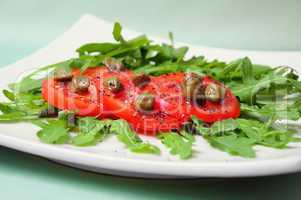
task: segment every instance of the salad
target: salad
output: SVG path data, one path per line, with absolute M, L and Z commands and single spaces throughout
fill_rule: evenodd
M 228 63 L 217 60 L 209 61 L 202 56 L 187 57 L 188 47 L 174 47 L 173 34 L 169 33 L 170 43 L 156 44 L 144 35 L 128 40 L 123 37 L 121 25 L 117 21 L 113 29 L 113 35 L 116 42 L 93 43 L 85 44 L 77 49 L 78 57 L 69 59 L 52 65 L 40 68 L 15 83 L 10 84 L 8 89 L 4 89 L 3 93 L 9 101 L 0 102 L 0 123 L 29 122 L 39 127 L 37 136 L 42 142 L 50 144 L 67 144 L 84 147 L 98 144 L 114 134 L 131 152 L 141 153 L 160 154 L 160 149 L 156 146 L 141 139 L 140 135 L 146 135 L 157 138 L 169 149 L 171 154 L 177 155 L 182 159 L 188 159 L 195 153 L 194 148 L 195 137 L 203 137 L 213 147 L 234 155 L 251 158 L 256 156 L 253 146 L 258 145 L 279 149 L 286 148 L 290 142 L 301 142 L 300 138 L 296 137 L 297 128 L 286 123 L 277 123 L 281 120 L 299 120 L 301 113 L 301 82 L 296 71 L 288 66 L 274 67 L 252 63 L 248 56 Z

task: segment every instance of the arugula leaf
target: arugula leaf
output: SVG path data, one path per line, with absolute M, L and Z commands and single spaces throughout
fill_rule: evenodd
M 119 41 L 123 41 L 123 38 L 121 34 L 122 28 L 119 22 L 115 22 L 113 30 L 113 35 L 115 40 L 119 42 Z
M 219 149 L 223 151 L 225 151 L 233 155 L 239 155 L 244 157 L 248 157 L 250 158 L 255 157 L 255 153 L 252 147 L 255 141 L 252 139 L 247 138 L 243 137 L 239 137 L 235 134 L 230 134 L 232 135 L 221 136 L 217 136 L 207 137 L 207 139 L 212 146 Z
M 76 50 L 79 54 L 80 56 L 97 52 L 98 53 L 103 54 L 103 55 L 116 49 L 120 46 L 119 44 L 109 43 L 90 43 L 82 46 Z
M 247 57 L 246 57 L 242 59 L 240 64 L 239 65 L 240 70 L 241 68 L 242 74 L 242 79 L 244 83 L 253 83 L 254 81 L 253 71 L 253 67 L 251 62 L 249 58 Z
M 237 122 L 233 119 L 228 119 L 220 121 L 215 122 L 210 128 L 205 127 L 205 125 L 202 121 L 198 119 L 194 116 L 192 116 L 192 119 L 195 125 L 196 125 L 196 129 L 200 135 L 217 135 L 221 133 L 232 131 L 234 131 L 238 126 Z
M 243 116 L 255 118 L 259 120 L 264 122 L 268 121 L 269 118 L 274 117 L 276 121 L 276 119 L 281 119 L 298 120 L 300 117 L 300 107 L 297 101 L 296 103 L 290 105 L 286 105 L 285 102 L 281 102 L 283 103 L 272 103 L 265 105 L 260 108 L 259 106 L 249 106 L 245 104 L 241 104 L 241 112 Z
M 236 121 L 238 125 L 238 129 L 242 130 L 242 131 L 248 138 L 252 139 L 258 143 L 262 141 L 263 132 L 264 133 L 268 131 L 268 127 L 265 124 L 255 120 L 250 120 L 244 119 L 238 118 L 240 119 L 236 119 Z
M 232 131 L 236 129 L 238 125 L 236 121 L 233 119 L 225 119 L 227 120 L 218 121 L 213 124 L 210 128 L 210 134 L 213 135 L 214 135 L 224 132 Z
M 88 68 L 98 66 L 100 62 L 101 63 L 104 58 L 105 57 L 97 56 L 99 57 L 91 56 L 81 56 L 80 59 L 82 60 L 82 64 L 80 68 L 80 71 L 83 72 Z
M 272 130 L 263 134 L 262 141 L 259 142 L 259 144 L 260 144 L 271 147 L 276 148 L 285 148 L 290 141 L 292 141 L 293 138 L 292 135 L 293 132 L 291 131 L 284 131 L 276 130 Z
M 94 145 L 101 141 L 108 135 L 108 131 L 106 126 L 110 123 L 110 120 L 103 120 L 101 121 L 92 117 L 83 117 L 85 118 L 80 118 L 78 123 L 79 129 L 79 134 L 73 138 L 72 139 L 72 144 L 73 144 L 77 146 L 85 146 Z
M 125 53 L 132 52 L 137 49 L 141 48 L 146 45 L 149 44 L 150 41 L 149 40 L 145 35 L 141 35 L 131 40 L 126 41 L 126 43 L 118 48 L 114 50 L 107 53 L 106 56 L 109 57 L 119 56 L 123 54 L 124 55 Z
M 234 154 L 246 157 L 252 157 L 255 155 L 251 147 L 256 144 L 261 145 L 267 146 L 275 148 L 285 148 L 290 141 L 295 141 L 295 138 L 293 136 L 294 131 L 289 129 L 280 129 L 276 127 L 272 127 L 269 123 L 263 123 L 256 120 L 239 118 L 237 119 L 231 119 L 215 122 L 210 128 L 206 127 L 204 123 L 195 117 L 191 117 L 195 125 L 197 132 L 204 136 L 207 140 L 212 146 L 228 152 L 231 154 Z M 243 147 L 245 144 L 245 148 Z
M 133 132 L 126 121 L 122 120 L 112 120 L 110 124 L 110 131 L 117 134 L 117 137 L 119 141 L 125 144 L 130 151 L 138 153 L 143 153 L 160 154 L 160 149 L 157 147 L 149 143 L 145 143 L 140 139 L 138 135 Z
M 5 89 L 2 91 L 5 96 L 11 101 L 14 101 L 15 100 L 15 96 L 14 93 L 8 90 Z
M 269 116 L 273 116 L 277 119 L 284 119 L 293 120 L 297 120 L 300 118 L 300 114 L 298 108 L 293 105 L 287 105 L 283 102 L 281 103 L 276 103 L 264 105 L 258 112 L 264 116 L 268 117 Z
M 36 119 L 38 119 L 38 116 L 36 115 L 28 115 L 22 112 L 17 111 L 13 112 L 7 113 L 0 115 L 0 123 L 3 122 L 1 123 L 5 122 L 5 123 L 9 122 L 26 121 Z
M 194 143 L 196 140 L 193 134 L 190 133 L 184 130 L 181 130 L 179 133 L 180 135 L 184 137 L 184 138 L 192 143 Z
M 65 121 L 61 120 L 53 120 L 55 121 L 50 121 L 48 125 L 47 125 L 39 131 L 38 131 L 37 135 L 40 139 L 42 142 L 50 144 L 63 144 L 69 141 L 70 137 L 68 130 L 66 127 L 66 125 Z
M 3 114 L 6 114 L 16 111 L 15 106 L 11 103 L 6 103 L 2 102 L 4 103 L 0 103 L 0 109 Z
M 244 84 L 242 88 L 242 84 L 237 82 L 237 83 L 232 82 L 232 83 L 228 85 L 230 86 L 234 94 L 240 98 L 240 101 L 250 103 L 250 102 L 253 103 L 257 93 L 262 90 L 270 88 L 271 84 L 286 84 L 287 82 L 287 78 L 277 75 L 269 74 L 267 75 L 261 79 L 253 83 Z
M 62 67 L 69 67 L 70 63 L 74 60 L 72 59 L 68 59 L 68 60 L 57 63 L 43 67 L 26 76 L 22 78 L 20 82 L 16 83 L 10 84 L 10 88 L 15 92 L 20 93 L 25 93 L 33 90 L 37 90 L 41 89 L 41 84 L 43 79 L 45 79 L 49 74 L 49 70 L 50 72 L 53 68 Z M 39 74 L 44 74 L 44 77 L 40 78 L 35 78 L 33 77 Z
M 178 134 L 174 132 L 169 132 L 171 133 L 163 133 L 157 136 L 166 147 L 170 148 L 170 153 L 173 155 L 179 155 L 181 159 L 187 159 L 191 157 L 192 155 L 192 143 L 191 139 L 187 139 Z
M 174 37 L 172 32 L 169 32 L 168 35 L 171 45 L 174 46 Z

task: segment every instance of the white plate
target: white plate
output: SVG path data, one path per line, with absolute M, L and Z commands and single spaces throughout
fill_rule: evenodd
M 37 127 L 24 123 L 17 124 L 0 124 L 0 145 L 48 158 L 64 164 L 97 172 L 127 176 L 132 176 L 158 178 L 210 177 L 236 177 L 259 176 L 288 173 L 301 170 L 301 144 L 294 143 L 290 144 L 290 148 L 283 150 L 278 150 L 262 147 L 255 147 L 256 151 L 257 157 L 253 159 L 246 159 L 236 156 L 232 156 L 211 147 L 200 137 L 197 138 L 197 142 L 194 147 L 197 151 L 191 159 L 183 161 L 174 156 L 171 156 L 165 148 L 156 139 L 147 137 L 142 138 L 161 147 L 162 152 L 160 156 L 141 154 L 135 154 L 131 153 L 113 137 L 94 147 L 89 147 L 79 148 L 67 145 L 49 145 L 39 142 L 36 136 Z M 18 62 L 0 70 L 0 87 L 5 88 L 7 84 L 16 81 L 21 74 L 28 71 L 75 56 L 74 50 L 82 44 L 89 42 L 102 41 L 112 41 L 112 24 L 89 15 L 85 15 L 73 26 L 61 36 L 49 45 L 30 56 Z M 228 61 L 239 57 L 248 56 L 256 63 L 275 65 L 289 65 L 301 70 L 301 52 L 268 52 L 246 51 L 219 49 L 206 47 L 189 45 L 191 54 L 202 54 L 211 59 L 217 58 L 223 60 Z M 126 37 L 130 37 L 138 35 L 136 32 L 125 30 Z M 165 40 L 153 38 L 156 42 Z

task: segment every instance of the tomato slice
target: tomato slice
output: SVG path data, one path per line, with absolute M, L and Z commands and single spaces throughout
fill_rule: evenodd
M 129 122 L 138 133 L 153 134 L 160 132 L 167 132 L 172 130 L 181 128 L 184 122 L 189 121 L 191 114 L 205 122 L 210 123 L 220 120 L 231 118 L 237 118 L 240 114 L 240 106 L 238 101 L 231 91 L 221 83 L 208 76 L 203 77 L 202 84 L 206 86 L 211 83 L 217 84 L 225 88 L 226 92 L 223 100 L 219 102 L 213 102 L 206 100 L 200 105 L 189 102 L 183 97 L 181 85 L 184 79 L 184 73 L 175 73 L 152 77 L 150 83 L 141 88 L 135 86 L 132 82 L 133 72 L 129 71 L 115 72 L 111 72 L 105 67 L 89 68 L 82 74 L 90 78 L 90 86 L 87 92 L 76 93 L 72 91 L 70 82 L 59 82 L 52 79 L 44 80 L 42 84 L 42 94 L 45 100 L 50 104 L 60 109 L 75 110 L 78 115 L 85 116 L 96 116 L 102 118 L 106 117 L 113 118 L 121 118 Z M 148 113 L 143 113 L 136 108 L 136 100 L 138 96 L 145 93 L 152 94 L 155 98 L 154 109 Z M 119 92 L 115 93 L 104 87 L 104 80 L 112 77 L 118 78 L 122 85 L 123 89 Z M 76 76 L 80 74 L 80 70 L 74 70 L 72 75 Z
M 183 125 L 181 124 L 189 118 L 185 115 L 180 115 L 174 108 L 174 106 L 171 102 L 171 100 L 164 99 L 153 83 L 157 79 L 153 78 L 151 82 L 147 87 L 143 88 L 139 88 L 135 86 L 132 82 L 133 73 L 128 71 L 122 72 L 114 72 L 106 71 L 101 74 L 101 81 L 105 80 L 106 78 L 115 77 L 119 79 L 122 84 L 123 88 L 120 92 L 114 93 L 107 89 L 102 87 L 103 83 L 98 87 L 102 90 L 103 103 L 105 108 L 112 113 L 120 118 L 124 119 L 130 123 L 137 132 L 144 134 L 152 134 L 160 132 L 165 132 L 170 131 L 174 129 L 178 129 Z M 154 110 L 148 113 L 141 113 L 136 107 L 136 100 L 138 96 L 145 93 L 151 94 L 155 96 Z
M 202 81 L 202 85 L 206 86 L 211 83 L 214 83 L 219 85 L 225 88 L 225 97 L 219 102 L 214 102 L 207 100 L 204 102 L 202 106 L 192 106 L 191 113 L 191 114 L 204 121 L 204 122 L 211 123 L 217 121 L 231 118 L 235 118 L 239 117 L 240 113 L 240 106 L 239 102 L 235 96 L 233 94 L 229 88 L 227 88 L 221 83 L 215 80 L 208 76 L 205 76 Z
M 180 96 L 184 99 L 178 101 L 182 103 L 182 111 L 183 110 L 192 115 L 194 115 L 198 118 L 207 123 L 211 123 L 213 122 L 230 118 L 235 118 L 239 117 L 240 113 L 240 105 L 238 100 L 233 94 L 230 89 L 226 87 L 221 83 L 213 79 L 209 76 L 204 76 L 202 79 L 202 85 L 207 86 L 211 83 L 217 84 L 225 88 L 226 93 L 224 99 L 219 102 L 214 102 L 207 100 L 204 101 L 202 105 L 197 105 L 193 103 L 183 103 L 185 100 L 181 93 Z M 172 82 L 179 85 L 183 82 L 184 78 L 184 73 L 175 73 L 173 74 L 169 74 L 161 76 L 162 82 L 158 83 L 163 86 L 163 82 L 167 83 Z
M 90 81 L 90 86 L 88 90 L 89 91 L 77 93 L 72 90 L 71 86 L 71 82 L 60 82 L 53 79 L 44 80 L 42 83 L 42 95 L 44 99 L 51 105 L 57 108 L 64 110 L 71 110 L 75 111 L 77 115 L 84 116 L 90 116 L 105 117 L 103 114 L 103 104 L 99 95 L 98 91 L 92 76 L 90 77 L 91 71 L 86 71 L 85 75 L 89 76 L 92 81 Z M 72 75 L 76 76 L 79 75 L 79 70 L 75 70 Z

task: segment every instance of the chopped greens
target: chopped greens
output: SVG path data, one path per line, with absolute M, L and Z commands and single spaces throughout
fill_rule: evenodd
M 77 146 L 89 146 L 98 144 L 110 135 L 116 135 L 117 139 L 133 152 L 142 153 L 160 154 L 159 148 L 147 142 L 143 142 L 126 121 L 120 119 L 116 120 L 101 120 L 91 117 L 79 117 L 70 111 L 60 111 L 58 118 L 39 118 L 40 113 L 49 106 L 41 97 L 41 86 L 42 80 L 52 75 L 52 70 L 56 68 L 79 68 L 82 72 L 91 67 L 105 64 L 107 59 L 118 60 L 121 64 L 137 73 L 142 73 L 156 76 L 168 73 L 181 72 L 193 72 L 200 75 L 207 74 L 224 83 L 239 99 L 241 107 L 241 116 L 236 119 L 228 119 L 209 125 L 192 116 L 192 120 L 195 131 L 188 132 L 184 129 L 177 132 L 162 133 L 157 136 L 165 146 L 169 149 L 171 154 L 177 155 L 182 159 L 190 158 L 193 154 L 193 144 L 195 140 L 194 134 L 200 135 L 208 141 L 211 146 L 234 155 L 250 158 L 255 156 L 254 145 L 261 145 L 276 148 L 285 148 L 291 142 L 300 142 L 301 139 L 294 136 L 295 130 L 287 126 L 281 126 L 274 122 L 278 120 L 298 120 L 301 116 L 301 84 L 297 71 L 287 66 L 273 67 L 252 63 L 248 56 L 228 63 L 216 60 L 209 61 L 203 56 L 195 56 L 187 58 L 188 47 L 175 47 L 173 34 L 169 33 L 170 44 L 155 44 L 144 35 L 128 40 L 123 37 L 121 23 L 115 23 L 112 34 L 116 42 L 92 43 L 83 45 L 76 50 L 78 57 L 67 60 L 41 68 L 24 77 L 18 82 L 9 85 L 10 90 L 3 89 L 3 94 L 9 101 L 0 103 L 0 123 L 25 121 L 31 122 L 41 128 L 37 134 L 42 142 L 50 144 L 71 144 Z

